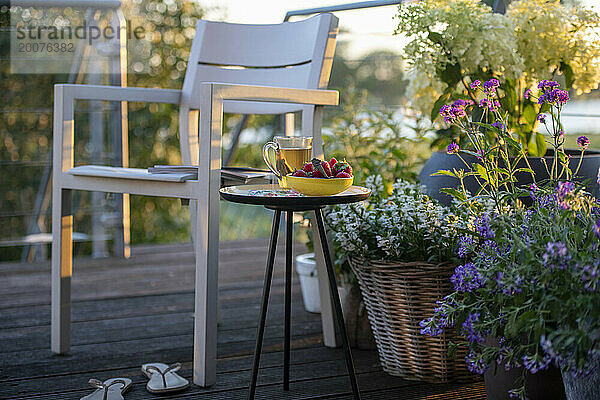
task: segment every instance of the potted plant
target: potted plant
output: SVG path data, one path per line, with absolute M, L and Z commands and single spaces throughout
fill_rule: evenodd
M 492 12 L 489 6 L 477 0 L 427 0 L 418 2 L 404 3 L 399 6 L 397 33 L 407 36 L 409 41 L 404 50 L 405 59 L 412 67 L 412 76 L 406 93 L 413 106 L 435 121 L 442 106 L 454 98 L 478 102 L 482 99 L 472 85 L 494 78 L 498 79 L 502 86 L 496 99 L 509 116 L 507 128 L 523 146 L 526 156 L 533 157 L 532 167 L 540 166 L 538 177 L 544 172 L 540 158 L 546 155 L 547 144 L 544 139 L 544 128 L 540 129 L 536 116 L 548 110 L 547 105 L 520 96 L 526 89 L 534 89 L 537 81 L 549 77 L 562 80 L 564 87 L 573 93 L 582 94 L 598 87 L 600 80 L 600 43 L 595 32 L 600 26 L 600 18 L 597 13 L 577 3 L 541 0 L 520 0 L 510 2 L 505 15 Z M 427 161 L 419 177 L 432 196 L 449 203 L 449 198 L 438 192 L 440 188 L 457 185 L 457 181 L 448 177 L 430 175 L 440 169 L 451 169 L 462 165 L 461 161 L 444 153 L 437 152 Z M 441 126 L 432 145 L 440 148 L 454 142 L 463 148 L 468 142 L 467 136 L 459 128 Z M 600 164 L 600 153 L 588 151 L 581 167 L 581 174 L 591 181 L 588 191 L 598 196 L 598 187 L 592 179 Z M 579 164 L 577 150 L 571 154 L 575 166 Z
M 332 117 L 331 130 L 323 131 L 324 147 L 328 156 L 332 156 L 340 160 L 344 159 L 352 166 L 356 184 L 363 184 L 369 175 L 380 174 L 387 191 L 396 179 L 403 178 L 412 181 L 416 178 L 416 172 L 429 154 L 429 148 L 424 137 L 427 132 L 423 129 L 421 119 L 411 114 L 413 131 L 411 135 L 407 135 L 402 129 L 401 122 L 391 110 L 373 111 L 366 106 L 366 92 L 350 87 L 342 92 L 342 107 L 335 111 Z M 344 287 L 342 301 L 350 344 L 365 349 L 374 348 L 373 336 L 369 328 L 369 324 L 357 281 L 341 248 L 333 241 L 333 257 L 340 286 Z M 307 248 L 310 253 L 313 248 L 311 231 L 307 230 Z M 313 260 L 309 254 L 297 257 L 305 265 Z M 301 223 L 304 227 L 310 225 L 308 212 Z
M 600 293 L 598 289 L 600 261 L 600 204 L 575 180 L 578 170 L 572 171 L 563 147 L 564 139 L 559 119 L 551 120 L 547 142 L 553 147 L 554 157 L 546 166 L 547 179 L 539 180 L 531 167 L 516 168 L 521 159 L 527 162 L 524 146 L 506 129 L 508 115 L 499 107 L 490 107 L 497 95 L 498 81 L 491 80 L 484 83 L 481 89 L 487 102 L 480 103 L 481 121 L 473 121 L 468 115 L 470 103 L 461 100 L 441 109 L 443 117 L 463 130 L 470 143 L 469 150 L 462 150 L 454 143 L 448 146 L 448 152 L 461 159 L 462 153 L 476 157 L 477 163 L 464 163 L 466 170 L 442 171 L 438 173 L 454 176 L 461 182 L 460 189 L 449 188 L 443 190 L 458 199 L 469 212 L 473 221 L 469 228 L 469 234 L 462 238 L 458 254 L 465 259 L 456 269 L 451 279 L 455 289 L 434 311 L 434 316 L 422 321 L 423 333 L 434 336 L 453 326 L 468 339 L 459 346 L 469 350 L 465 358 L 470 370 L 482 374 L 487 370 L 486 382 L 502 369 L 519 369 L 517 379 L 508 393 L 488 391 L 489 398 L 526 397 L 545 399 L 560 397 L 561 392 L 551 388 L 551 380 L 533 396 L 528 378 L 547 369 L 553 364 L 561 369 L 568 399 L 596 399 L 600 394 Z M 555 81 L 540 81 L 540 94 L 534 98 L 554 115 L 559 115 L 569 95 Z M 468 175 L 480 181 L 480 187 L 474 195 L 469 194 L 463 183 Z M 517 173 L 528 173 L 534 183 L 529 187 L 520 187 L 515 177 Z M 525 192 L 533 199 L 533 207 L 525 208 L 521 199 Z M 578 141 L 583 154 L 590 140 L 582 136 Z
M 358 281 L 376 343 L 381 363 L 387 373 L 405 378 L 441 382 L 474 379 L 464 365 L 448 356 L 448 342 L 455 336 L 451 333 L 437 338 L 425 338 L 420 335 L 420 322 L 429 308 L 451 291 L 450 276 L 454 270 L 453 259 L 459 244 L 459 239 L 468 222 L 456 206 L 446 207 L 427 196 L 422 186 L 398 179 L 390 193 L 385 187 L 381 176 L 370 176 L 365 183 L 373 191 L 368 201 L 358 204 L 334 206 L 326 211 L 326 219 L 333 234 L 333 240 L 339 250 L 337 255 L 347 259 Z

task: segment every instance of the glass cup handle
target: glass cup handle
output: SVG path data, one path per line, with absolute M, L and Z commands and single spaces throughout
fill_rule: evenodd
M 279 151 L 280 147 L 278 143 L 272 142 L 268 142 L 264 145 L 263 150 L 263 158 L 267 166 L 273 173 L 277 178 L 279 180 L 283 179 L 282 178 L 281 174 L 275 169 L 271 163 L 268 156 L 268 152 L 271 148 L 277 152 Z

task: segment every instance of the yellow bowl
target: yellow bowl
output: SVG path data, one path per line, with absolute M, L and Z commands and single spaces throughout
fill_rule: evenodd
M 328 178 L 330 179 L 320 178 L 298 177 L 287 175 L 286 180 L 289 186 L 296 191 L 305 195 L 312 196 L 331 196 L 342 192 L 349 188 L 353 183 L 354 177 L 346 178 Z

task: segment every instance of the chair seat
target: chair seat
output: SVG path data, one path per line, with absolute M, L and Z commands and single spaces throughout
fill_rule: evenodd
M 196 175 L 188 173 L 173 173 L 163 174 L 149 173 L 146 169 L 117 167 L 90 165 L 86 165 L 73 168 L 67 172 L 71 175 L 104 178 L 115 178 L 141 180 L 164 182 L 184 182 L 192 179 L 196 179 Z

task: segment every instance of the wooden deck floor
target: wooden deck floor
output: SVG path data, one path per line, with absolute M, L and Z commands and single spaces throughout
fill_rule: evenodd
M 150 395 L 145 389 L 146 380 L 138 370 L 143 362 L 183 362 L 182 375 L 191 380 L 193 289 L 194 276 L 192 248 L 186 244 L 136 247 L 130 260 L 112 259 L 76 259 L 74 263 L 72 349 L 67 356 L 55 356 L 49 351 L 50 321 L 49 264 L 31 264 L 11 263 L 0 264 L 0 399 L 78 399 L 93 391 L 86 385 L 89 378 L 105 379 L 118 376 L 130 377 L 135 384 L 124 399 L 245 399 L 250 373 L 267 247 L 267 240 L 221 243 L 220 294 L 223 322 L 218 331 L 217 384 L 209 388 L 190 387 L 188 391 L 168 396 Z M 323 347 L 321 336 L 320 315 L 304 312 L 296 278 L 293 288 L 291 391 L 282 391 L 283 289 L 283 246 L 279 245 L 256 399 L 351 399 L 342 350 Z M 353 350 L 362 396 L 367 399 L 485 399 L 483 383 L 463 385 L 434 385 L 400 379 L 383 373 L 378 363 L 376 352 Z

